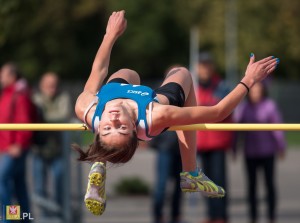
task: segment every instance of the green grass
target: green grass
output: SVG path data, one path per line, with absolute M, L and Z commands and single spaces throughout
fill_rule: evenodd
M 124 177 L 119 180 L 114 186 L 114 190 L 116 194 L 123 195 L 148 195 L 150 192 L 150 188 L 147 182 L 143 179 L 138 176 L 133 176 L 131 177 Z
M 288 147 L 293 147 L 296 148 L 294 147 L 298 148 L 296 147 L 300 148 L 300 132 L 296 131 L 289 131 L 291 132 L 286 132 L 286 138 Z
M 94 134 L 90 132 L 83 132 L 82 135 L 82 143 L 84 146 L 88 145 L 92 143 L 94 139 Z

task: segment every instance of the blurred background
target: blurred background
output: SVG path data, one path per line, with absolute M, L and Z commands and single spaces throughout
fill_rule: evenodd
M 167 68 L 177 63 L 190 68 L 197 85 L 201 52 L 208 53 L 214 64 L 215 71 L 225 82 L 229 89 L 234 87 L 243 75 L 248 62 L 250 53 L 254 53 L 257 59 L 272 55 L 280 58 L 280 64 L 268 82 L 269 94 L 280 112 L 283 123 L 300 123 L 300 102 L 300 66 L 298 61 L 300 57 L 300 24 L 300 1 L 260 0 L 245 1 L 237 0 L 166 0 L 162 1 L 132 0 L 123 1 L 111 0 L 63 0 L 59 1 L 41 0 L 0 0 L 0 66 L 10 62 L 16 63 L 33 91 L 43 93 L 42 78 L 50 70 L 60 82 L 57 92 L 65 92 L 70 96 L 63 104 L 70 104 L 70 111 L 65 111 L 62 117 L 47 115 L 46 107 L 40 104 L 37 96 L 32 99 L 44 113 L 43 122 L 76 122 L 73 112 L 73 106 L 89 74 L 93 60 L 105 31 L 106 23 L 110 14 L 114 11 L 125 9 L 128 23 L 126 33 L 117 41 L 112 53 L 109 74 L 121 68 L 135 69 L 140 75 L 143 84 L 156 87 L 161 81 Z M 60 138 L 48 148 L 60 147 L 60 153 L 48 156 L 60 157 L 61 175 L 57 176 L 57 172 L 50 173 L 50 180 L 42 185 L 49 190 L 49 196 L 44 195 L 36 186 L 34 168 L 39 170 L 34 149 L 30 149 L 27 158 L 27 175 L 28 191 L 31 209 L 36 222 L 77 222 L 138 223 L 154 222 L 153 197 L 159 172 L 156 167 L 159 154 L 151 145 L 143 144 L 132 161 L 124 166 L 109 168 L 106 187 L 108 195 L 106 212 L 100 217 L 95 217 L 85 209 L 83 199 L 90 164 L 79 164 L 69 145 L 74 142 L 85 146 L 93 140 L 92 134 L 66 132 L 52 138 Z M 300 136 L 298 132 L 285 132 L 286 153 L 276 163 L 274 172 L 277 189 L 277 222 L 300 222 L 300 181 L 297 176 L 300 169 Z M 247 177 L 243 155 L 228 150 L 225 157 L 227 170 L 228 216 L 223 222 L 251 222 L 248 212 L 247 191 Z M 182 197 L 180 218 L 177 222 L 217 222 L 207 218 L 207 204 L 201 195 L 187 194 Z M 257 222 L 269 222 L 265 203 L 267 190 L 264 186 L 264 178 L 258 181 L 258 193 L 257 206 L 261 214 Z M 165 195 L 166 214 L 170 208 L 171 198 L 170 186 L 167 182 Z M 52 162 L 46 160 L 48 170 L 57 168 Z M 49 145 L 49 141 L 43 142 L 37 146 Z M 57 180 L 63 184 L 51 184 Z M 237 147 L 243 147 L 241 142 Z

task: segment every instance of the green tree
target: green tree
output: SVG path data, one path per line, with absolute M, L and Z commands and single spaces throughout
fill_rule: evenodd
M 165 71 L 170 65 L 177 64 L 188 65 L 188 29 L 180 25 L 174 16 L 176 9 L 172 0 L 158 1 L 138 0 L 140 1 L 130 0 L 126 1 L 107 1 L 108 11 L 125 9 L 128 22 L 128 27 L 124 35 L 120 40 L 116 47 L 117 49 L 114 51 L 112 60 L 113 68 L 126 67 L 132 68 L 138 71 L 143 77 L 158 77 L 162 78 Z
M 103 14 L 103 3 L 95 0 L 81 0 L 73 1 L 67 0 L 54 2 L 50 0 L 41 1 L 37 0 L 20 1 L 16 0 L 1 0 L 0 15 L 0 27 L 1 31 L 0 42 L 0 47 L 1 51 L 0 60 L 2 63 L 8 60 L 13 60 L 19 63 L 29 78 L 33 79 L 47 70 L 53 70 L 58 72 L 64 77 L 79 77 L 86 73 L 89 69 L 87 65 L 92 60 L 91 53 L 95 53 L 96 49 L 90 45 L 91 41 L 99 42 L 102 28 Z
M 112 55 L 111 72 L 123 67 L 132 67 L 145 76 L 162 77 L 166 67 L 174 63 L 186 64 L 188 52 L 188 37 L 177 24 L 172 13 L 172 8 L 168 8 L 172 0 L 154 3 L 145 0 L 139 1 L 125 1 L 67 0 L 54 2 L 49 0 L 40 1 L 36 0 L 23 1 L 13 0 L 1 0 L 0 19 L 0 26 L 1 30 L 0 45 L 1 52 L 0 59 L 2 63 L 8 60 L 14 60 L 20 63 L 27 76 L 33 79 L 48 69 L 59 72 L 63 77 L 76 78 L 85 78 L 88 73 L 95 54 L 104 33 L 107 20 L 111 12 L 115 10 L 126 9 L 128 21 L 128 30 L 117 43 Z
M 249 55 L 252 51 L 256 54 L 258 59 L 269 55 L 273 55 L 280 58 L 281 62 L 275 75 L 278 78 L 300 79 L 298 60 L 300 52 L 300 46 L 298 43 L 300 36 L 300 14 L 297 12 L 300 6 L 300 2 L 291 0 L 284 1 L 276 0 L 258 0 L 246 1 L 236 0 L 237 8 L 237 20 L 238 42 L 237 41 L 239 70 L 243 72 L 249 59 Z M 224 44 L 225 22 L 225 14 L 228 1 L 212 0 L 188 0 L 184 1 L 178 0 L 176 2 L 179 14 L 177 14 L 178 20 L 187 26 L 198 26 L 200 33 L 200 50 L 208 50 L 212 52 L 221 70 L 224 70 L 225 55 L 224 52 L 225 48 Z
M 129 27 L 117 43 L 113 51 L 110 72 L 113 72 L 120 68 L 127 67 L 137 70 L 143 77 L 154 78 L 162 77 L 166 68 L 173 64 L 188 65 L 189 47 L 189 31 L 192 26 L 200 27 L 200 50 L 207 50 L 212 51 L 222 72 L 225 62 L 224 46 L 225 30 L 225 17 L 228 0 L 164 0 L 160 1 L 134 0 L 119 1 L 115 0 L 63 0 L 59 1 L 43 0 L 0 0 L 0 64 L 12 59 L 19 63 L 30 79 L 35 79 L 45 71 L 52 70 L 59 72 L 61 76 L 71 79 L 85 79 L 89 72 L 95 54 L 105 31 L 105 26 L 110 13 L 117 10 L 125 9 Z M 248 61 L 249 52 L 255 52 L 258 58 L 270 55 L 281 57 L 281 63 L 277 72 L 279 78 L 300 79 L 298 60 L 300 52 L 300 46 L 297 42 L 300 38 L 300 16 L 297 11 L 300 6 L 300 2 L 291 0 L 282 1 L 276 0 L 258 0 L 246 1 L 236 0 L 237 7 L 238 35 L 238 40 L 237 44 L 239 69 L 243 71 Z
M 245 65 L 248 59 L 245 55 L 249 55 L 249 52 L 255 51 L 260 58 L 269 55 L 273 55 L 278 57 L 282 60 L 279 69 L 276 73 L 277 77 L 282 78 L 299 79 L 300 77 L 298 61 L 300 54 L 300 47 L 298 43 L 300 36 L 300 17 L 298 10 L 300 6 L 300 2 L 291 0 L 283 1 L 278 0 L 270 1 L 271 0 L 265 1 L 254 0 L 250 1 L 238 1 L 239 17 L 239 58 L 241 58 L 241 64 Z

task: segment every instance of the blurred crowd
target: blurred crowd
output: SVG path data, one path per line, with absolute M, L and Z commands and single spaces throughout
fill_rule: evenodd
M 34 176 L 32 184 L 34 188 L 34 197 L 36 201 L 51 200 L 56 206 L 61 206 L 62 202 L 64 165 L 62 142 L 62 132 L 47 132 L 12 131 L 0 131 L 0 204 L 4 207 L 18 203 L 23 213 L 31 213 L 30 206 L 30 198 L 27 187 L 26 177 L 27 171 L 32 171 Z M 1 93 L 0 96 L 0 123 L 64 123 L 69 122 L 72 115 L 72 108 L 70 96 L 59 88 L 59 77 L 56 73 L 50 72 L 43 74 L 37 88 L 34 92 L 31 87 L 16 64 L 12 63 L 6 63 L 1 67 L 0 76 Z M 60 212 L 52 212 L 41 207 L 41 216 L 61 216 Z M 30 152 L 33 158 L 32 170 L 27 170 L 26 159 Z M 53 186 L 49 186 L 49 178 L 51 175 Z M 21 222 L 29 222 L 30 219 L 25 219 Z M 2 219 L 4 223 L 7 221 Z
M 0 131 L 0 204 L 4 206 L 19 203 L 22 212 L 31 213 L 30 197 L 37 201 L 50 200 L 58 207 L 62 206 L 63 180 L 64 175 L 63 142 L 62 132 Z M 242 148 L 244 158 L 249 214 L 249 222 L 256 223 L 259 215 L 257 209 L 257 192 L 258 172 L 263 171 L 265 180 L 268 223 L 276 222 L 277 193 L 275 181 L 277 155 L 283 159 L 286 146 L 283 132 L 279 131 L 244 132 L 206 131 L 197 131 L 197 148 L 200 166 L 215 183 L 223 187 L 228 191 L 226 157 L 229 152 L 235 159 L 237 151 Z M 70 95 L 59 87 L 60 80 L 59 75 L 53 72 L 47 72 L 43 74 L 36 89 L 29 85 L 16 64 L 12 63 L 7 63 L 1 66 L 0 75 L 0 123 L 65 123 L 71 121 L 73 107 Z M 181 170 L 180 154 L 176 134 L 172 132 L 165 132 L 151 142 L 150 146 L 155 149 L 157 155 L 156 172 L 156 181 L 153 194 L 153 223 L 183 223 L 182 198 L 179 174 Z M 258 83 L 253 87 L 245 100 L 223 123 L 282 123 L 280 112 L 275 101 L 270 98 L 268 92 L 270 82 Z M 199 105 L 212 106 L 216 104 L 229 93 L 230 89 L 227 84 L 218 73 L 212 55 L 208 53 L 200 53 L 198 63 L 196 67 L 197 77 L 196 95 Z M 206 198 L 206 220 L 202 223 L 229 223 L 228 204 L 231 194 L 222 199 Z M 61 216 L 60 211 L 51 211 L 40 204 L 39 213 L 42 217 Z M 26 175 L 29 171 L 33 173 L 33 181 L 34 196 L 29 196 Z M 166 203 L 166 193 L 170 187 L 169 180 L 173 181 L 172 201 Z M 31 170 L 27 171 L 26 159 L 30 153 L 32 160 Z M 169 203 L 171 204 L 169 217 L 163 212 L 164 206 Z M 21 222 L 30 222 L 27 218 Z M 8 222 L 2 218 L 3 223 Z M 50 175 L 52 180 L 48 181 Z

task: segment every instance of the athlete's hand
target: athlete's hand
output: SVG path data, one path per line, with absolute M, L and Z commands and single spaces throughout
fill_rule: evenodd
M 245 76 L 242 81 L 250 88 L 256 83 L 261 81 L 274 71 L 279 63 L 279 59 L 272 56 L 267 57 L 261 60 L 255 62 L 255 55 L 251 54 L 249 63 L 246 70 L 245 75 Z
M 106 33 L 107 35 L 111 35 L 113 38 L 117 38 L 123 34 L 123 33 L 126 29 L 127 25 L 127 21 L 125 18 L 125 12 L 123 9 L 122 11 L 114 12 L 111 15 L 107 24 Z

